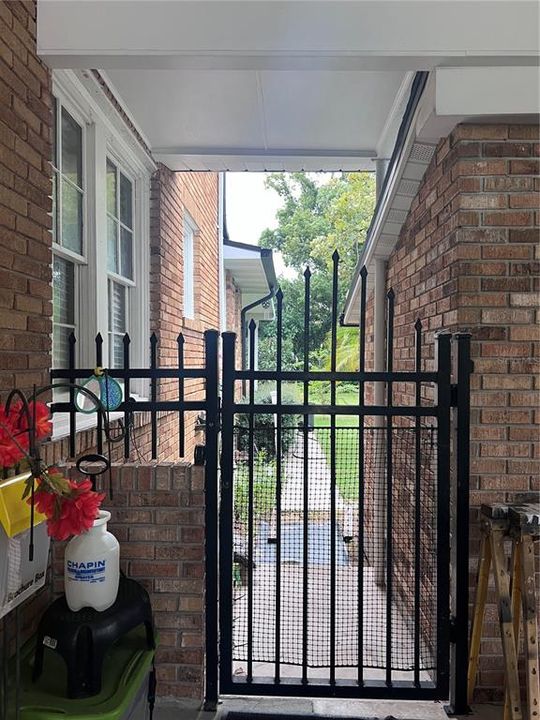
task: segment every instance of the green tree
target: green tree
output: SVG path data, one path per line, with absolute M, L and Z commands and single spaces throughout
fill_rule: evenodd
M 309 343 L 311 365 L 323 366 L 327 364 L 330 345 L 328 335 L 331 325 L 332 279 L 332 253 L 337 249 L 340 255 L 338 289 L 338 313 L 341 312 L 352 274 L 357 263 L 375 205 L 375 184 L 373 173 L 335 173 L 326 183 L 320 183 L 315 176 L 302 173 L 275 173 L 268 176 L 266 183 L 268 188 L 278 193 L 283 203 L 277 214 L 278 225 L 276 229 L 267 229 L 261 234 L 260 245 L 280 250 L 286 264 L 297 273 L 292 279 L 282 279 L 281 286 L 284 294 L 283 309 L 283 360 L 285 368 L 301 367 L 303 360 L 304 334 L 304 269 L 308 265 L 312 271 Z M 260 352 L 259 362 L 261 368 L 275 368 L 276 352 L 276 322 L 261 325 Z M 355 332 L 338 332 L 338 364 L 343 354 L 350 358 L 346 365 L 353 364 L 351 345 Z

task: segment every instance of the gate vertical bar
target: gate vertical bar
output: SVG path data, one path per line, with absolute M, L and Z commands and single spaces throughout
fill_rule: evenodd
M 336 514 L 336 414 L 330 414 L 330 444 L 331 518 L 330 528 L 331 536 L 331 544 L 330 573 L 331 577 L 330 600 L 330 684 L 335 686 L 336 676 L 336 533 L 337 527 Z M 338 284 L 339 256 L 337 250 L 332 254 L 333 266 L 331 345 L 331 372 L 336 373 L 337 360 Z M 336 406 L 336 382 L 333 378 L 330 383 L 331 387 L 330 402 L 332 406 Z
M 232 681 L 233 612 L 233 469 L 234 443 L 234 425 L 235 355 L 236 333 L 226 332 L 222 336 L 222 424 L 221 483 L 220 512 L 219 574 L 220 658 L 220 683 L 223 693 Z
M 97 413 L 96 425 L 97 441 L 97 450 L 98 454 L 103 454 L 103 422 L 102 413 Z M 95 349 L 96 367 L 102 367 L 103 363 L 103 339 L 101 333 L 98 333 L 95 338 Z
M 209 330 L 204 333 L 206 382 L 205 393 L 206 416 L 205 479 L 205 565 L 206 583 L 205 632 L 206 666 L 205 709 L 209 710 L 217 708 L 218 696 L 218 585 L 219 578 L 218 561 L 218 460 L 219 405 L 218 391 L 218 331 Z
M 282 463 L 282 413 L 276 413 L 276 436 L 275 440 L 276 454 L 276 577 L 275 581 L 276 585 L 275 645 L 275 682 L 280 683 L 281 628 L 281 495 L 282 489 L 281 485 Z M 282 400 L 282 387 L 279 375 L 282 369 L 282 332 L 283 294 L 280 288 L 276 294 L 277 311 L 276 309 L 277 323 L 276 350 L 276 369 L 278 376 L 276 383 L 276 404 L 280 407 Z
M 70 387 L 69 392 L 70 411 L 69 412 L 69 454 L 70 458 L 74 458 L 76 454 L 76 422 L 75 393 L 74 389 Z M 75 361 L 76 355 L 76 339 L 75 334 L 71 332 L 68 339 L 68 366 L 70 370 L 74 370 L 76 365 Z M 79 379 L 70 378 L 70 384 Z M 94 477 L 92 477 L 92 487 L 94 490 Z M 97 412 L 98 419 L 99 421 L 101 413 Z
M 151 411 L 151 455 L 152 459 L 157 459 L 157 416 L 156 412 L 153 408 Z M 150 340 L 150 366 L 151 370 L 155 370 L 157 367 L 157 348 L 158 340 L 156 334 L 152 333 Z M 155 373 L 152 373 L 150 385 L 151 398 L 151 402 L 154 403 L 157 401 L 157 379 Z
M 437 436 L 437 529 L 436 533 L 437 551 L 437 589 L 436 593 L 437 603 L 437 688 L 440 693 L 447 694 L 449 678 L 449 593 L 450 589 L 449 576 L 449 533 L 450 495 L 449 491 L 450 475 L 450 418 L 451 396 L 451 334 L 442 330 L 436 336 L 437 386 L 437 417 L 438 421 Z
M 254 591 L 253 587 L 254 541 L 254 464 L 255 460 L 254 453 L 254 412 L 250 411 L 249 416 L 248 477 L 248 607 L 247 630 L 247 683 L 253 682 L 253 617 Z M 249 324 L 249 368 L 250 372 L 248 397 L 250 406 L 254 404 L 254 382 L 253 372 L 255 368 L 255 337 L 256 323 L 252 318 Z
M 393 416 L 389 413 L 386 420 L 387 427 L 386 438 L 386 683 L 389 688 L 392 684 L 392 606 L 393 584 L 393 457 Z M 393 384 L 391 379 L 393 371 L 394 310 L 394 292 L 392 288 L 387 292 L 387 370 L 389 377 L 387 384 L 387 407 L 391 408 L 393 404 Z
M 448 714 L 465 714 L 470 711 L 467 700 L 468 639 L 469 585 L 469 510 L 470 448 L 470 375 L 472 371 L 471 348 L 471 335 L 467 333 L 458 333 L 453 337 L 457 344 L 457 429 L 455 450 L 456 460 L 456 496 L 454 530 L 455 558 L 455 641 L 451 656 L 450 703 L 447 709 Z
M 414 501 L 415 509 L 414 532 L 414 550 L 415 554 L 414 565 L 414 684 L 419 686 L 420 676 L 420 633 L 421 615 L 420 608 L 421 586 L 421 465 L 422 461 L 421 454 L 421 419 L 417 416 L 415 420 L 415 484 Z M 422 323 L 418 318 L 415 324 L 415 370 L 420 374 L 422 361 Z M 421 406 L 421 382 L 416 382 L 415 400 L 417 408 Z
M 303 597 L 302 620 L 302 683 L 307 685 L 308 655 L 309 585 L 309 569 L 308 565 L 309 557 L 309 458 L 309 436 L 308 432 L 309 414 L 304 414 L 303 419 L 303 532 L 302 536 L 303 542 Z M 310 286 L 311 271 L 307 266 L 304 272 L 304 348 L 303 367 L 305 373 L 309 371 Z M 308 405 L 309 399 L 309 383 L 304 381 L 303 392 L 303 399 L 304 405 Z
M 124 440 L 124 458 L 129 460 L 130 454 L 130 424 L 132 416 L 127 409 L 124 414 L 125 435 Z M 125 333 L 123 340 L 123 358 L 124 370 L 130 371 L 130 337 L 128 333 Z M 130 396 L 130 379 L 129 372 L 127 372 L 124 381 L 124 398 L 127 402 Z
M 365 417 L 362 413 L 359 417 L 358 457 L 359 480 L 358 493 L 358 566 L 357 589 L 357 611 L 358 617 L 357 656 L 358 670 L 357 681 L 360 686 L 363 682 L 363 636 L 364 626 L 363 619 L 364 609 L 363 605 L 364 587 L 364 529 L 365 467 L 364 455 L 365 447 Z M 359 373 L 365 373 L 366 302 L 367 296 L 367 270 L 365 266 L 360 271 L 361 282 L 359 328 Z M 359 406 L 363 407 L 365 403 L 365 383 L 362 379 L 359 383 Z
M 184 352 L 185 338 L 181 332 L 177 337 L 177 355 L 179 376 L 178 377 L 178 390 L 179 400 L 182 404 L 185 399 L 185 382 L 183 370 L 184 370 Z M 179 456 L 183 458 L 185 454 L 185 412 L 183 407 L 179 413 Z M 208 373 L 208 365 L 206 369 Z

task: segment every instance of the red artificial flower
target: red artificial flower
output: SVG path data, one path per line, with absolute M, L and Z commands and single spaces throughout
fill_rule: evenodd
M 52 435 L 52 422 L 49 408 L 44 402 L 28 402 L 28 414 L 22 410 L 22 403 L 15 404 L 10 412 L 13 416 L 13 422 L 23 431 L 27 431 L 29 426 L 31 426 L 34 420 L 34 412 L 35 414 L 35 435 L 38 440 Z
M 57 540 L 66 540 L 72 536 L 76 536 L 90 529 L 98 516 L 98 510 L 105 496 L 106 495 L 92 491 L 91 481 L 87 479 L 79 483 L 72 481 L 68 481 L 70 494 L 66 496 L 57 494 L 46 489 L 45 483 L 41 483 L 39 488 L 35 494 L 35 503 L 38 510 L 47 516 L 48 535 Z
M 7 414 L 4 406 L 0 406 L 0 466 L 3 468 L 10 468 L 17 464 L 23 458 L 28 447 L 28 437 L 26 432 L 22 431 L 18 425 L 13 409 Z

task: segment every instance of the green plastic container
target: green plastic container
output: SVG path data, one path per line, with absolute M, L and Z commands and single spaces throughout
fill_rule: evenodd
M 30 641 L 23 646 L 21 653 L 21 683 L 19 705 L 20 709 L 19 720 L 104 720 L 144 720 L 147 716 L 147 706 L 148 682 L 155 650 L 146 650 L 146 636 L 142 625 L 125 636 L 114 645 L 107 654 L 103 666 L 101 692 L 97 695 L 82 699 L 69 699 L 65 697 L 66 683 L 66 669 L 63 659 L 52 650 L 46 649 L 43 672 L 36 684 L 31 680 L 35 641 Z M 10 702 L 7 720 L 15 720 L 13 673 L 10 677 Z

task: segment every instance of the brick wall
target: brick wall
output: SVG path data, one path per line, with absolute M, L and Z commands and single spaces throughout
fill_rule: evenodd
M 424 325 L 423 348 L 423 370 L 434 370 L 434 332 L 440 329 L 471 331 L 475 372 L 472 378 L 471 451 L 471 552 L 474 557 L 478 551 L 478 515 L 480 503 L 511 501 L 524 493 L 539 490 L 540 387 L 538 383 L 539 355 L 538 305 L 539 277 L 539 227 L 538 128 L 530 125 L 458 125 L 450 136 L 441 141 L 414 200 L 397 245 L 388 262 L 387 287 L 393 287 L 396 294 L 395 341 L 394 365 L 399 370 L 414 369 L 414 321 L 420 316 Z M 496 608 L 492 603 L 487 609 L 476 699 L 502 699 L 503 669 Z M 414 404 L 413 386 L 395 387 L 394 403 Z M 407 544 L 402 542 L 403 587 L 407 577 Z M 411 511 L 402 497 L 398 507 L 405 516 Z M 423 402 L 430 402 L 431 394 L 425 390 Z M 372 335 L 372 326 L 367 329 L 368 342 Z M 471 588 L 476 581 L 471 574 Z
M 34 2 L 0 2 L 0 400 L 14 385 L 31 392 L 32 386 L 48 383 L 51 359 L 52 305 L 51 167 L 52 113 L 51 73 L 36 55 L 36 6 Z M 121 542 L 125 569 L 151 589 L 158 626 L 161 630 L 160 679 L 161 695 L 200 697 L 202 690 L 202 598 L 203 508 L 201 470 L 171 465 L 164 468 L 116 469 L 115 530 Z M 184 332 L 186 366 L 203 365 L 203 330 L 219 327 L 218 214 L 218 174 L 176 174 L 161 165 L 152 182 L 151 213 L 151 327 L 160 337 L 159 363 L 165 366 L 176 364 L 176 336 Z M 182 304 L 182 253 L 183 213 L 187 210 L 199 228 L 195 251 L 196 321 L 184 320 Z M 178 459 L 177 418 L 163 413 L 158 419 L 159 459 L 165 461 Z M 51 600 L 51 583 L 21 609 L 23 637 L 32 633 L 45 605 Z M 150 460 L 149 416 L 138 415 L 133 433 L 138 452 L 134 455 L 144 462 Z M 60 464 L 69 456 L 67 439 L 44 445 L 45 461 Z M 96 447 L 96 430 L 88 430 L 77 434 L 77 456 Z M 193 435 L 194 417 L 187 424 L 186 460 L 192 459 L 195 442 L 204 442 L 204 435 Z M 190 381 L 186 383 L 186 398 L 192 399 L 201 393 L 201 383 Z M 99 76 L 104 92 L 130 127 L 129 122 Z M 122 445 L 112 447 L 112 461 L 122 462 Z M 172 396 L 173 388 L 162 387 L 163 398 Z
M 204 367 L 204 330 L 220 328 L 219 307 L 219 243 L 217 222 L 218 218 L 218 175 L 214 173 L 174 173 L 162 164 L 152 181 L 151 230 L 151 323 L 160 340 L 159 361 L 161 366 L 174 366 L 178 363 L 177 338 L 181 332 L 185 338 L 184 353 L 186 367 Z M 199 231 L 195 238 L 194 257 L 194 285 L 195 319 L 184 318 L 183 305 L 183 239 L 184 215 L 186 211 L 196 224 Z M 177 457 L 178 418 L 175 414 L 161 419 L 160 435 L 161 439 L 160 459 L 169 460 Z M 195 444 L 204 439 L 195 433 L 197 413 L 191 413 L 186 418 L 186 458 L 192 458 Z M 187 380 L 185 384 L 185 398 L 190 401 L 200 397 L 204 390 L 203 381 Z M 178 395 L 177 382 L 163 383 L 160 389 L 161 399 L 176 399 Z
M 36 9 L 33 3 L 5 2 L 0 4 L 0 357 L 0 392 L 5 392 L 15 386 L 30 389 L 47 381 L 50 357 L 51 312 L 51 200 L 52 184 L 51 177 L 52 107 L 50 74 L 36 55 Z
M 112 468 L 113 499 L 106 498 L 102 506 L 113 514 L 108 528 L 120 542 L 121 568 L 130 577 L 141 583 L 149 592 L 154 613 L 155 625 L 160 637 L 156 661 L 159 698 L 184 697 L 202 699 L 204 675 L 204 468 L 180 462 L 142 465 L 126 464 Z M 63 559 L 64 543 L 53 543 L 54 557 L 54 589 L 57 594 L 63 592 Z M 102 490 L 107 491 L 109 481 L 105 479 Z M 72 478 L 78 473 L 72 469 Z

